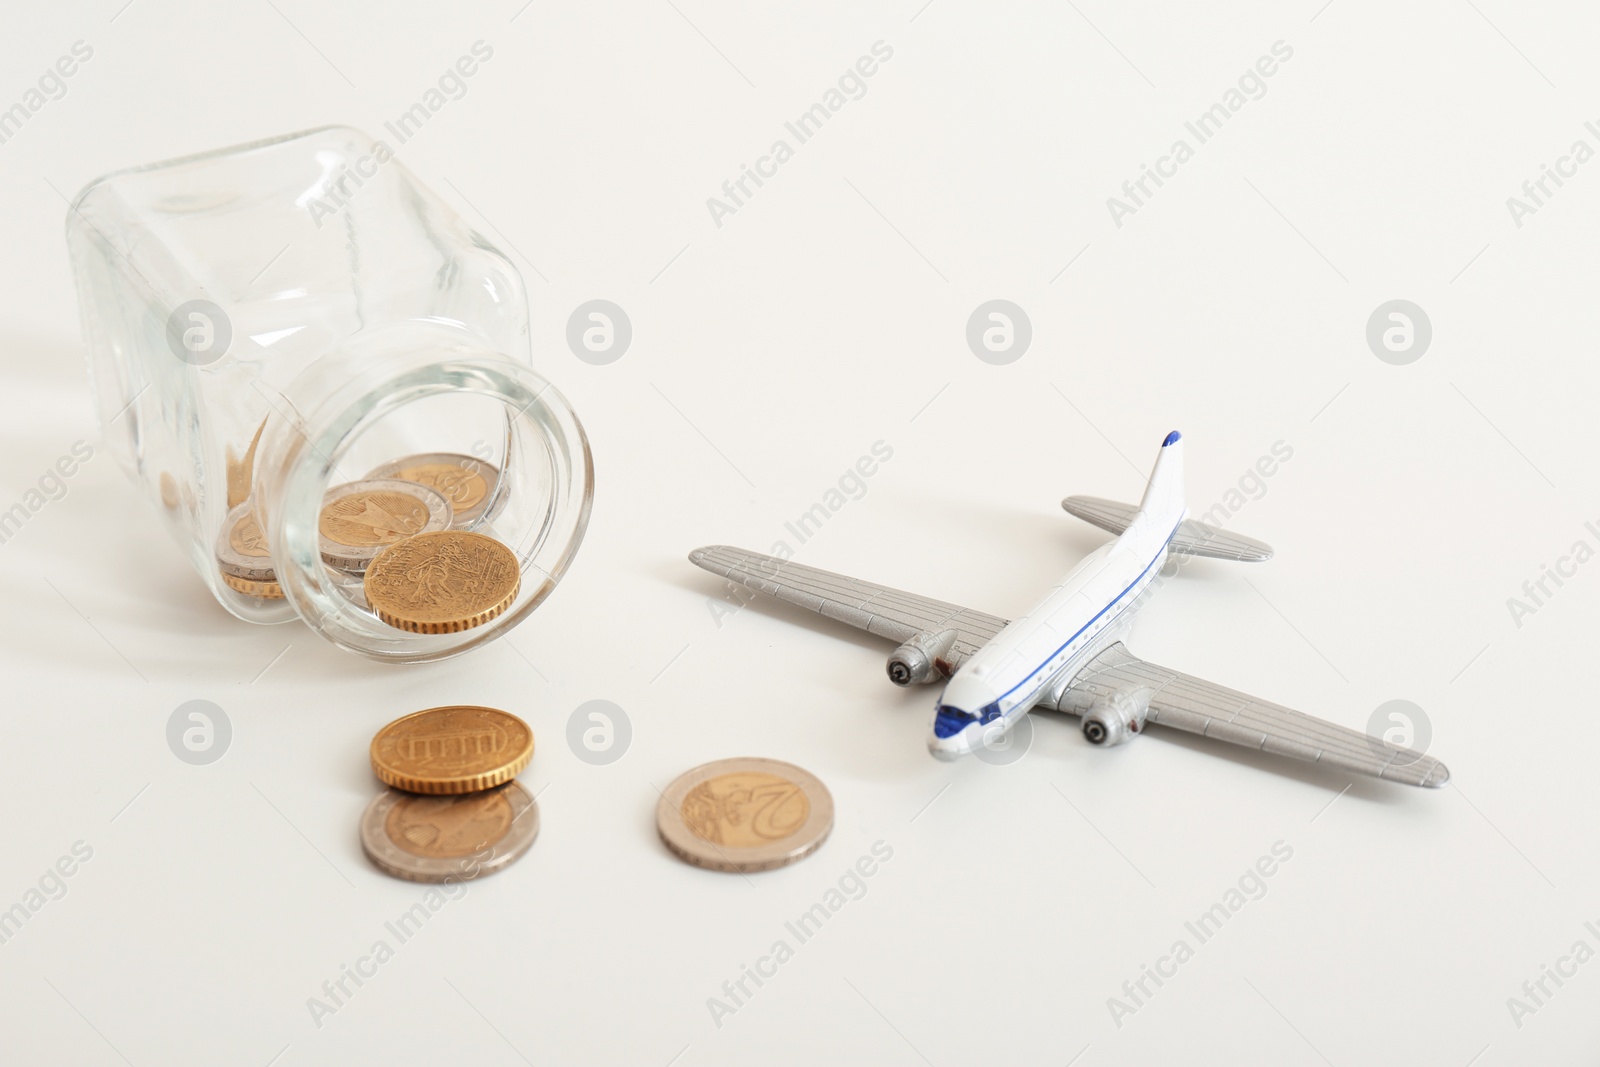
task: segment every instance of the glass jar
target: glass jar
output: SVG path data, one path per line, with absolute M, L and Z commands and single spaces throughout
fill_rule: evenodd
M 111 450 L 160 512 L 217 600 L 239 619 L 266 624 L 298 617 L 326 639 L 383 661 L 425 661 L 460 653 L 515 625 L 549 594 L 568 566 L 586 528 L 592 493 L 592 461 L 584 431 L 563 397 L 531 369 L 528 301 L 515 265 L 395 161 L 390 147 L 353 129 L 329 127 L 111 174 L 92 182 L 77 197 L 66 219 L 99 415 Z M 518 556 L 523 579 L 511 605 L 484 625 L 454 633 L 412 633 L 381 621 L 363 598 L 361 574 L 325 562 L 318 525 L 328 490 L 424 455 L 459 468 L 487 497 L 451 511 L 450 524 L 497 538 Z M 258 573 L 223 567 L 219 555 L 242 514 L 253 517 Z M 458 491 L 453 477 L 429 479 L 447 495 Z

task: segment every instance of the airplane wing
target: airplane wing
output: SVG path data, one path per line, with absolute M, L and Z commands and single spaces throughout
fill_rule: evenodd
M 1439 787 L 1450 777 L 1444 763 L 1416 751 L 1392 746 L 1368 735 L 1134 657 L 1120 641 L 1109 645 L 1064 685 L 1051 687 L 1059 696 L 1048 696 L 1037 707 L 1082 715 L 1098 700 L 1134 690 L 1152 690 L 1146 721 L 1278 755 L 1314 762 L 1405 784 Z M 690 553 L 691 563 L 740 584 L 896 642 L 904 642 L 920 634 L 954 629 L 958 636 L 952 652 L 955 667 L 993 638 L 1007 623 L 999 617 L 767 555 L 726 546 L 707 546 Z
M 1273 557 L 1273 549 L 1264 542 L 1194 520 L 1184 520 L 1169 544 L 1169 552 L 1243 562 L 1261 562 Z M 1137 506 L 1090 496 L 1073 496 L 1062 500 L 1062 506 L 1068 513 L 1113 534 L 1120 534 L 1127 528 L 1139 510 Z
M 690 561 L 708 571 L 791 604 L 806 608 L 901 644 L 920 634 L 955 630 L 957 636 L 951 655 L 955 667 L 989 641 L 1006 625 L 1007 620 L 970 609 L 766 555 L 727 546 L 707 546 L 690 553 Z
M 1136 658 L 1118 641 L 1094 658 L 1064 688 L 1056 709 L 1082 715 L 1096 700 L 1132 690 L 1153 689 L 1146 721 L 1274 754 L 1329 765 L 1391 781 L 1436 788 L 1448 781 L 1449 771 L 1442 762 L 1414 750 L 1396 747 L 1357 730 L 1350 729 Z

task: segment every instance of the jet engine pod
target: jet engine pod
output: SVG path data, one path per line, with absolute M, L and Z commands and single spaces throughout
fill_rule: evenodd
M 1085 738 L 1092 744 L 1109 747 L 1123 743 L 1144 729 L 1152 691 L 1144 688 L 1132 691 L 1120 691 L 1097 699 L 1083 716 L 1082 729 Z
M 891 681 L 898 686 L 926 683 L 949 677 L 953 672 L 949 657 L 957 638 L 956 630 L 945 630 L 937 633 L 920 633 L 896 648 L 887 660 L 887 672 Z

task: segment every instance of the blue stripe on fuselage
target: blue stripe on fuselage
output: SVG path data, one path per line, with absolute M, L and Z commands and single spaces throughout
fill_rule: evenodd
M 1075 641 L 1141 582 L 1166 550 L 1181 523 L 1181 518 L 1150 562 L 1131 583 L 1076 633 L 1059 647 L 1029 676 L 980 710 L 977 718 L 987 724 L 1000 714 L 999 705 L 1043 672 L 1052 660 Z M 1038 684 L 1041 688 L 1058 671 L 1064 668 L 1064 664 L 1047 675 Z M 1128 605 L 1123 605 L 1124 612 Z

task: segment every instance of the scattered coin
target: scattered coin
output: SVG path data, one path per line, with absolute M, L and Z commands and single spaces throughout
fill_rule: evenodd
M 520 586 L 519 561 L 508 547 L 485 535 L 464 531 L 422 533 L 404 539 L 382 550 L 365 569 L 364 590 L 371 608 L 384 623 L 414 633 L 455 633 L 481 625 L 501 614 L 514 600 Z
M 224 575 L 256 583 L 275 583 L 276 577 L 269 548 L 256 518 L 247 503 L 234 507 L 228 514 L 222 526 L 216 547 L 216 555 L 220 569 Z
M 416 483 L 436 490 L 448 499 L 454 514 L 454 526 L 458 528 L 471 525 L 481 518 L 493 501 L 501 473 L 497 467 L 468 455 L 453 453 L 424 453 L 403 458 L 383 465 L 368 473 L 366 479 L 396 479 Z
M 407 537 L 448 528 L 452 520 L 452 509 L 444 496 L 435 490 L 411 481 L 387 479 L 359 481 L 336 487 L 326 493 L 319 519 L 320 550 L 324 561 L 336 567 L 357 572 L 364 570 L 375 556 L 385 548 Z
M 524 721 L 510 713 L 482 706 L 464 705 L 437 707 L 409 714 L 386 725 L 374 736 L 369 752 L 374 773 L 386 784 L 415 793 L 432 794 L 462 794 L 492 788 L 510 780 L 528 766 L 534 751 L 533 733 Z
M 535 800 L 518 782 L 511 781 L 491 790 L 456 796 L 421 796 L 391 788 L 374 799 L 362 817 L 360 834 L 364 852 L 375 865 L 394 877 L 419 882 L 465 881 L 498 871 L 527 852 L 539 832 L 539 814 Z
M 279 583 L 274 580 L 257 581 L 237 577 L 223 570 L 221 577 L 225 584 L 238 592 L 263 599 L 283 599 L 285 595 Z
M 833 823 L 833 803 L 829 791 L 815 776 L 789 763 L 763 758 L 738 758 L 715 761 L 695 768 L 672 782 L 662 795 L 657 810 L 658 830 L 664 844 L 685 862 L 710 869 L 745 873 L 768 870 L 794 863 L 815 851 L 826 840 Z

